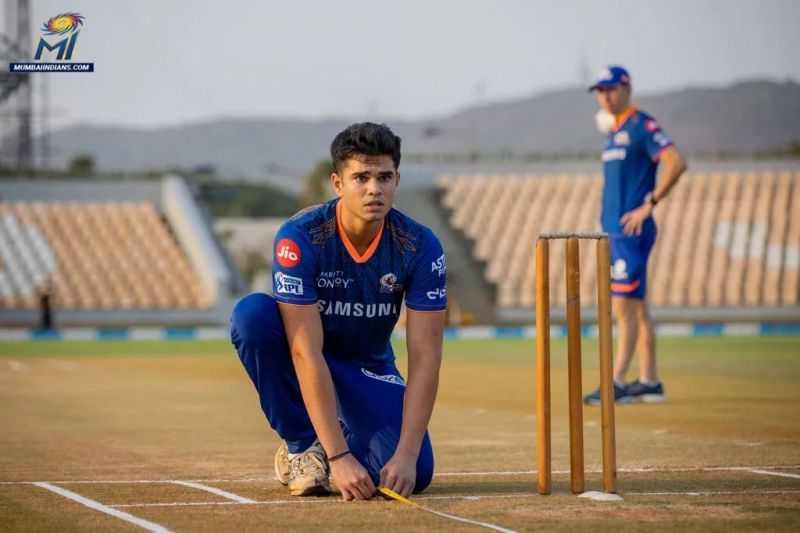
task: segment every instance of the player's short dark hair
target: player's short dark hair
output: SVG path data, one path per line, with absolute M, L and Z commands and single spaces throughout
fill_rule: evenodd
M 401 156 L 401 139 L 385 124 L 377 124 L 369 122 L 352 124 L 338 134 L 332 142 L 330 149 L 332 161 L 336 172 L 340 171 L 343 163 L 349 159 L 359 159 L 374 156 L 390 156 L 394 162 L 395 170 L 399 168 Z

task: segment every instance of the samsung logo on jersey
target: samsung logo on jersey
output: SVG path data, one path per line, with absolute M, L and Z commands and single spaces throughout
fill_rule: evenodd
M 337 301 L 331 301 L 319 300 L 318 304 L 320 313 L 324 315 L 333 315 L 351 317 L 364 317 L 368 318 L 388 316 L 397 316 L 399 313 L 398 306 L 394 303 L 368 304 Z
M 606 150 L 602 154 L 602 161 L 605 162 L 617 160 L 624 160 L 626 157 L 626 149 L 622 148 L 615 148 Z

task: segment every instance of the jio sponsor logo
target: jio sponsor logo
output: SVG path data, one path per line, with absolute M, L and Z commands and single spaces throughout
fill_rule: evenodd
M 301 251 L 298 245 L 290 239 L 284 238 L 279 241 L 276 246 L 276 259 L 280 265 L 286 268 L 291 268 L 300 263 L 301 257 Z

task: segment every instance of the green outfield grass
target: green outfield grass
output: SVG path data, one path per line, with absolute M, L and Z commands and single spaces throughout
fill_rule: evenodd
M 553 497 L 535 496 L 535 403 L 534 347 L 532 340 L 447 340 L 439 398 L 431 425 L 438 474 L 430 488 L 416 500 L 435 510 L 516 530 L 552 529 L 643 530 L 800 530 L 800 337 L 664 338 L 659 343 L 659 361 L 668 399 L 665 404 L 619 406 L 616 412 L 620 494 L 626 499 L 619 503 L 586 502 L 568 494 L 568 475 L 555 473 Z M 279 441 L 264 421 L 253 388 L 227 341 L 133 341 L 59 342 L 0 342 L 0 530 L 87 530 L 135 527 L 26 482 L 47 481 L 107 505 L 135 505 L 118 509 L 173 530 L 377 529 L 441 531 L 471 527 L 389 501 L 345 504 L 334 497 L 305 500 L 309 505 L 295 507 L 284 489 L 272 477 L 272 458 Z M 553 467 L 558 472 L 568 469 L 565 343 L 553 339 Z M 598 409 L 585 408 L 587 489 L 600 489 L 600 434 Z M 246 506 L 217 495 L 164 481 L 195 480 L 258 502 Z M 597 344 L 584 341 L 584 391 L 597 385 Z M 405 366 L 403 342 L 395 343 L 402 370 Z

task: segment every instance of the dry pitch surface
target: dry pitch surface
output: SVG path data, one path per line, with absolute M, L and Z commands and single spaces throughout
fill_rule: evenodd
M 619 406 L 617 412 L 619 491 L 625 500 L 617 503 L 590 502 L 568 494 L 568 450 L 564 343 L 553 341 L 553 428 L 554 496 L 536 496 L 533 342 L 520 340 L 447 342 L 440 394 L 431 427 L 439 472 L 430 489 L 414 499 L 429 509 L 511 530 L 704 530 L 800 530 L 800 337 L 665 339 L 658 346 L 669 401 L 662 405 Z M 477 530 L 482 528 L 391 501 L 344 503 L 335 497 L 292 499 L 272 476 L 272 460 L 278 441 L 261 416 L 255 392 L 230 347 L 224 342 L 0 343 L 0 530 L 210 530 L 349 530 L 384 528 L 400 531 Z M 599 411 L 585 408 L 587 490 L 600 490 Z M 584 342 L 584 390 L 596 386 L 596 343 Z

